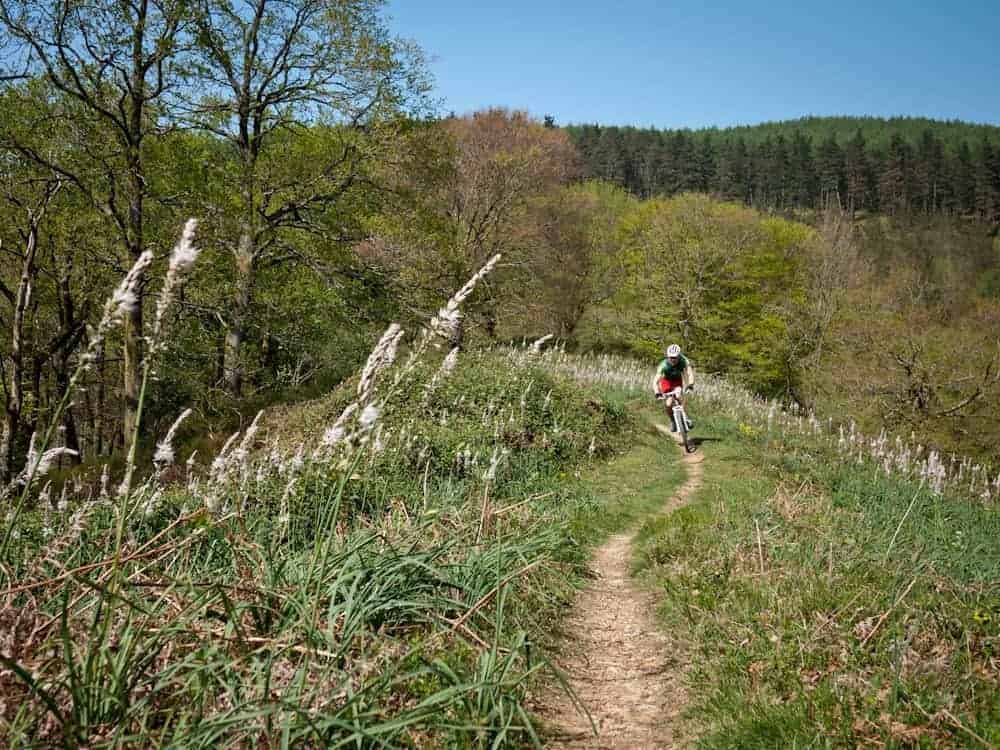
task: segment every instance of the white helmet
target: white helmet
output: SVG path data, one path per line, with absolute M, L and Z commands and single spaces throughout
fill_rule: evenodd
M 676 344 L 672 344 L 667 348 L 666 353 L 667 357 L 679 357 L 681 354 L 681 348 Z

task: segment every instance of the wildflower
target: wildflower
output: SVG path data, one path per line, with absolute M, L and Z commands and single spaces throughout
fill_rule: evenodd
M 221 480 L 225 473 L 229 462 L 228 452 L 237 439 L 240 435 L 240 431 L 238 430 L 230 436 L 212 463 L 209 474 L 211 480 L 217 483 Z
M 341 442 L 346 434 L 346 431 L 344 427 L 335 425 L 325 432 L 322 444 L 327 447 L 331 447 Z
M 152 516 L 158 503 L 162 496 L 162 489 L 157 488 L 147 499 L 143 506 L 143 515 L 148 518 L 148 517 Z
M 554 334 L 548 334 L 536 340 L 532 345 L 531 349 L 532 353 L 536 354 L 541 353 L 543 345 L 553 338 Z
M 495 447 L 491 457 L 489 466 L 484 473 L 483 477 L 485 481 L 490 482 L 494 480 L 500 463 L 508 454 L 507 448 L 502 450 L 498 447 Z
M 520 405 L 522 416 L 526 407 L 528 395 L 529 395 L 533 385 L 535 381 L 531 380 L 528 384 L 525 390 L 522 394 L 520 400 Z
M 117 321 L 123 319 L 126 315 L 135 311 L 137 307 L 139 286 L 144 273 L 153 262 L 153 253 L 149 250 L 145 250 L 138 258 L 123 280 L 113 293 L 106 308 L 106 313 L 110 311 L 110 321 Z
M 291 460 L 290 465 L 292 472 L 296 473 L 300 471 L 304 465 L 304 443 L 300 443 L 296 453 L 294 455 Z
M 450 340 L 455 338 L 461 326 L 462 314 L 458 309 L 450 310 L 446 308 L 439 309 L 437 316 L 431 320 L 430 327 L 431 331 L 441 337 Z
M 246 431 L 237 449 L 233 452 L 230 460 L 239 462 L 244 471 L 248 468 L 247 465 L 250 450 L 253 445 L 254 438 L 259 430 L 261 418 L 264 412 L 260 409 Z
M 214 493 L 210 493 L 205 496 L 204 500 L 206 509 L 211 513 L 215 514 L 218 513 L 221 507 L 221 498 Z
M 453 347 L 443 361 L 439 371 L 439 372 L 443 377 L 451 373 L 455 368 L 459 351 L 458 347 Z
M 351 402 L 342 412 L 333 426 L 326 431 L 321 442 L 321 448 L 328 448 L 332 447 L 341 441 L 346 434 L 346 423 L 358 408 L 358 402 Z
M 180 240 L 173 250 L 170 261 L 168 273 L 172 272 L 182 274 L 189 272 L 201 251 L 193 245 L 193 238 L 198 223 L 196 218 L 189 218 L 184 226 Z
M 33 447 L 34 439 L 29 450 L 28 461 L 19 479 L 21 485 L 33 483 L 39 477 L 43 476 L 49 472 L 55 461 L 63 456 L 78 456 L 77 451 L 64 447 L 51 448 L 38 456 Z
M 461 314 L 459 307 L 472 292 L 481 280 L 492 271 L 501 258 L 501 254 L 496 254 L 475 274 L 470 278 L 468 282 L 452 296 L 446 304 L 430 322 L 428 328 L 432 335 L 438 335 L 447 339 L 453 338 L 458 332 L 461 322 Z
M 427 386 L 425 393 L 425 399 L 429 397 L 440 381 L 447 377 L 454 369 L 456 365 L 459 351 L 459 347 L 453 347 L 449 352 Z

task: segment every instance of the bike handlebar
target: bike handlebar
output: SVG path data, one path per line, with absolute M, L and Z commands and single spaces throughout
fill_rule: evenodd
M 683 395 L 685 389 L 678 387 L 666 392 L 660 392 L 656 394 L 656 398 L 661 399 L 665 398 L 669 396 L 678 396 Z

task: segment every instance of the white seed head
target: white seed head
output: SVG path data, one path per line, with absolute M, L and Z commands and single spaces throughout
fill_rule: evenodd
M 185 224 L 179 241 L 173 250 L 170 260 L 168 271 L 180 274 L 184 274 L 191 270 L 201 250 L 194 245 L 193 240 L 198 222 L 196 218 L 189 218 Z
M 158 470 L 161 470 L 174 463 L 175 457 L 173 446 L 173 442 L 181 425 L 188 416 L 192 413 L 192 409 L 188 408 L 181 413 L 169 429 L 167 434 L 161 442 L 157 445 L 153 460 L 154 464 Z
M 544 344 L 553 338 L 553 334 L 548 334 L 536 340 L 532 345 L 532 351 L 535 353 L 540 353 Z
M 373 349 L 367 360 L 360 377 L 357 391 L 358 401 L 364 401 L 369 397 L 379 374 L 390 366 L 394 362 L 398 346 L 404 332 L 398 324 L 393 323 L 389 326 Z
M 377 419 L 379 415 L 379 409 L 375 405 L 369 404 L 363 410 L 359 418 L 360 425 L 365 429 L 370 429 Z

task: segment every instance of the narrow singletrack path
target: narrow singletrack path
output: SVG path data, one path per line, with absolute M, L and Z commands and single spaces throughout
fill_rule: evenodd
M 569 684 L 590 715 L 597 730 L 596 737 L 590 721 L 563 690 L 546 698 L 542 712 L 555 730 L 548 748 L 666 748 L 675 746 L 674 722 L 686 703 L 683 682 L 686 656 L 658 627 L 654 618 L 655 598 L 628 575 L 635 529 L 612 537 L 596 551 L 591 563 L 596 579 L 580 593 L 567 623 L 568 636 L 557 665 L 566 674 Z M 685 503 L 702 482 L 702 453 L 685 454 L 686 482 L 663 506 L 661 513 L 668 513 Z M 656 425 L 661 432 L 671 435 L 666 428 Z

